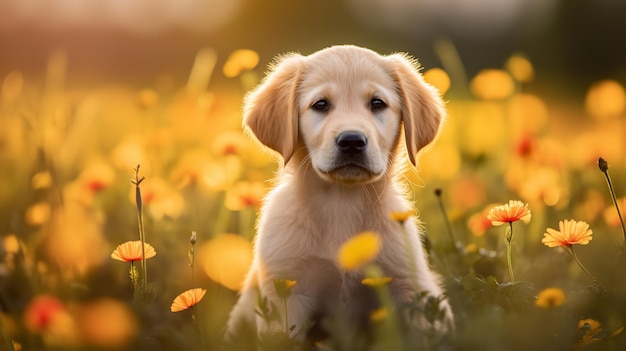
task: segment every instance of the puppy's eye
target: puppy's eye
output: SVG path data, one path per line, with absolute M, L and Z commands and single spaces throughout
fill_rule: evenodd
M 370 101 L 370 109 L 373 111 L 379 111 L 384 109 L 388 106 L 386 104 L 383 100 L 376 98 L 375 98 Z
M 330 106 L 329 102 L 328 101 L 324 99 L 317 100 L 319 101 L 314 102 L 311 108 L 317 111 L 324 112 L 329 110 Z

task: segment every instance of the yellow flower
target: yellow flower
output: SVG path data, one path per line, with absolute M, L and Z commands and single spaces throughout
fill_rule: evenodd
M 373 260 L 378 254 L 381 248 L 382 242 L 379 235 L 377 233 L 370 231 L 366 231 L 358 234 L 346 241 L 341 247 L 338 254 L 338 262 L 341 267 L 346 270 L 355 270 Z
M 278 298 L 284 299 L 288 298 L 291 294 L 291 289 L 295 286 L 297 282 L 296 281 L 282 278 L 275 278 L 273 282 L 278 296 L 280 297 Z
M 408 211 L 398 212 L 391 212 L 390 215 L 391 219 L 402 224 L 403 223 L 411 217 L 415 215 L 415 211 L 413 210 L 406 210 Z
M 388 312 L 386 308 L 384 306 L 373 311 L 370 315 L 370 320 L 373 321 L 380 321 L 386 318 L 388 314 Z
M 600 323 L 593 319 L 583 319 L 578 322 L 578 329 L 581 335 L 581 339 L 577 342 L 574 348 L 579 349 L 585 346 L 598 342 L 602 340 L 600 336 L 603 330 Z
M 195 305 L 202 300 L 206 293 L 206 289 L 197 288 L 193 288 L 195 289 L 190 289 L 178 295 L 174 300 L 171 306 L 171 312 L 177 312 L 185 310 Z
M 127 241 L 116 248 L 111 255 L 111 258 L 121 261 L 129 262 L 140 261 L 142 258 L 142 248 L 141 241 Z M 146 259 L 153 258 L 156 254 L 155 250 L 150 244 L 146 243 L 144 245 L 145 255 Z
M 392 279 L 391 277 L 372 277 L 368 278 L 365 278 L 361 280 L 361 284 L 371 287 L 377 287 L 385 285 L 389 283 Z
M 576 244 L 587 245 L 592 239 L 592 231 L 587 223 L 583 221 L 567 220 L 559 221 L 559 231 L 549 228 L 542 239 L 542 243 L 549 247 L 567 247 Z
M 496 226 L 521 220 L 525 223 L 529 222 L 531 218 L 531 213 L 527 207 L 528 205 L 521 202 L 517 200 L 510 200 L 508 204 L 497 206 L 491 209 L 487 217 L 492 223 L 492 225 Z
M 535 301 L 535 305 L 539 307 L 546 308 L 557 307 L 563 304 L 565 300 L 565 295 L 562 289 L 558 288 L 548 288 L 539 292 L 537 299 Z

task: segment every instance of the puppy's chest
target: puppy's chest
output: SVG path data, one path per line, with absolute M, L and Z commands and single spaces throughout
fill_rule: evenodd
M 347 198 L 322 194 L 308 194 L 305 201 L 282 188 L 280 194 L 271 200 L 280 200 L 266 207 L 259 226 L 260 241 L 269 251 L 263 250 L 267 254 L 278 259 L 290 257 L 317 257 L 336 261 L 337 254 L 340 248 L 347 240 L 364 231 L 372 231 L 378 233 L 383 240 L 383 252 L 395 245 L 394 241 L 400 236 L 400 230 L 397 224 L 390 219 L 388 212 L 382 209 L 388 207 L 379 202 L 365 201 L 359 197 Z
M 376 211 L 365 209 L 339 208 L 338 207 L 312 211 L 306 221 L 307 223 L 302 227 L 308 229 L 307 237 L 311 240 L 311 244 L 316 246 L 321 250 L 327 252 L 336 252 L 344 242 L 360 233 L 367 231 L 373 231 L 383 237 L 388 236 L 389 229 L 384 225 L 385 219 L 381 217 Z

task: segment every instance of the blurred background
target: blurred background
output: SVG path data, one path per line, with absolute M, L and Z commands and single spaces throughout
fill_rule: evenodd
M 406 51 L 418 57 L 426 68 L 442 65 L 434 48 L 437 41 L 445 39 L 454 43 L 470 77 L 484 67 L 499 67 L 512 53 L 523 52 L 532 60 L 537 72 L 536 84 L 540 87 L 562 82 L 571 94 L 580 93 L 593 81 L 609 77 L 624 79 L 626 48 L 620 44 L 626 33 L 626 24 L 620 19 L 626 8 L 624 2 L 609 0 L 587 1 L 532 0 L 478 1 L 458 0 L 356 0 L 301 2 L 271 0 L 265 1 L 170 0 L 94 1 L 61 0 L 53 2 L 33 0 L 7 0 L 0 3 L 0 66 L 4 72 L 17 68 L 34 76 L 41 74 L 50 52 L 64 48 L 69 58 L 68 81 L 72 83 L 99 83 L 119 80 L 138 85 L 150 84 L 161 74 L 170 74 L 181 80 L 186 75 L 197 51 L 204 47 L 215 48 L 222 62 L 234 49 L 249 48 L 259 52 L 262 67 L 276 54 L 291 51 L 307 54 L 325 46 L 349 43 L 366 46 L 383 53 Z
M 626 2 L 613 0 L 322 0 L 314 1 L 242 0 L 2 0 L 0 4 L 0 249 L 0 328 L 4 350 L 60 348 L 175 350 L 196 347 L 202 339 L 215 346 L 250 261 L 255 218 L 277 166 L 274 159 L 241 132 L 241 105 L 244 94 L 259 82 L 274 56 L 289 52 L 308 54 L 333 44 L 356 44 L 382 53 L 407 52 L 420 60 L 426 80 L 439 89 L 447 103 L 449 115 L 438 140 L 422 155 L 417 172 L 411 169 L 405 174 L 431 245 L 433 263 L 450 285 L 450 298 L 458 313 L 459 333 L 453 344 L 498 350 L 515 344 L 534 350 L 568 348 L 577 336 L 574 315 L 597 320 L 606 330 L 592 341 L 619 338 L 626 316 L 624 287 L 615 299 L 595 299 L 584 294 L 589 281 L 568 256 L 540 244 L 546 228 L 557 228 L 560 220 L 572 218 L 590 223 L 595 239 L 579 251 L 580 259 L 602 280 L 611 281 L 623 239 L 620 220 L 597 163 L 600 156 L 608 160 L 618 202 L 626 213 L 626 20 Z M 490 208 L 513 198 L 527 203 L 534 217 L 529 225 L 516 225 L 515 259 L 519 280 L 529 282 L 526 293 L 512 294 L 497 284 L 464 284 L 463 277 L 492 277 L 507 283 L 504 231 L 485 219 Z M 123 242 L 139 240 L 135 188 L 129 180 L 146 176 L 141 185 L 146 238 L 157 252 L 147 263 L 152 290 L 141 292 L 151 301 L 147 306 L 137 301 L 137 289 L 129 278 L 128 263 L 111 260 L 111 253 Z M 527 307 L 537 290 L 553 286 L 563 289 L 567 294 L 566 313 L 550 315 L 552 328 L 544 327 L 545 314 L 501 315 L 502 310 Z M 199 305 L 200 334 L 189 311 L 170 313 L 170 305 L 178 294 L 197 286 L 207 291 Z M 191 232 L 197 232 L 197 240 L 190 244 Z

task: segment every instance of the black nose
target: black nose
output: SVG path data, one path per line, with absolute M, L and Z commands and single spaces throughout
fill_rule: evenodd
M 349 154 L 355 154 L 363 152 L 366 148 L 367 144 L 367 140 L 364 134 L 357 132 L 347 131 L 349 132 L 344 132 L 339 135 L 336 140 L 336 144 L 341 152 Z

